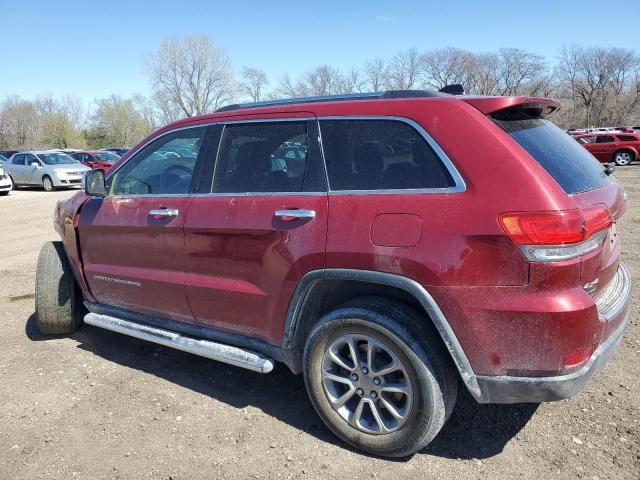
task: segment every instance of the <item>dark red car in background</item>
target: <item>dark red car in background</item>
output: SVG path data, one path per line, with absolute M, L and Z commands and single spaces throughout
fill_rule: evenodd
M 640 152 L 640 134 L 622 133 L 599 133 L 595 134 L 585 134 L 574 137 L 578 142 L 598 159 L 602 163 L 609 163 L 614 162 L 619 166 L 625 166 L 637 159 Z
M 90 150 L 73 153 L 71 156 L 78 161 L 91 168 L 99 168 L 105 172 L 117 161 L 121 158 L 120 156 L 115 153 L 108 151 L 97 151 Z

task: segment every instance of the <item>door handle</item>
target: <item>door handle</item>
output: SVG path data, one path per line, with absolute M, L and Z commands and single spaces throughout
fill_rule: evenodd
M 277 210 L 274 215 L 284 221 L 292 221 L 298 219 L 314 219 L 316 214 L 315 210 L 293 209 L 289 209 L 285 210 Z
M 153 209 L 149 211 L 149 215 L 157 218 L 170 217 L 177 217 L 179 213 L 179 210 L 175 209 L 159 208 L 161 209 Z

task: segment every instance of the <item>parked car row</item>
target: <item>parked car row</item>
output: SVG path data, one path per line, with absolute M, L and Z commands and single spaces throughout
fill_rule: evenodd
M 128 149 L 124 148 L 112 148 L 114 149 L 94 150 L 66 149 L 57 150 L 5 151 L 9 157 L 0 152 L 0 195 L 7 195 L 10 190 L 24 186 L 42 186 L 47 191 L 80 185 L 83 174 L 90 169 L 99 168 L 105 172 L 117 161 L 121 158 L 117 152 L 127 153 Z
M 573 136 L 591 133 L 607 133 L 605 132 L 614 133 L 640 133 L 640 126 L 619 126 L 617 127 L 606 127 L 579 129 L 570 129 L 564 130 L 569 134 Z

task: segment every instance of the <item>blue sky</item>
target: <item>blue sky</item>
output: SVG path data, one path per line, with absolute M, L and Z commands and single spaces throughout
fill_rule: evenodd
M 369 1 L 365 2 L 313 1 L 215 1 L 183 0 L 129 1 L 0 0 L 0 98 L 14 93 L 27 98 L 46 92 L 78 95 L 86 102 L 115 93 L 126 96 L 136 93 L 149 94 L 149 84 L 143 69 L 145 55 L 155 50 L 164 38 L 189 34 L 206 34 L 229 53 L 236 71 L 245 65 L 264 68 L 274 85 L 281 72 L 288 71 L 294 75 L 324 63 L 346 69 L 375 57 L 388 58 L 395 52 L 412 46 L 422 50 L 451 46 L 477 51 L 489 51 L 504 47 L 519 47 L 553 58 L 562 44 L 577 44 L 637 48 L 640 29 L 640 9 L 631 2 L 608 9 L 603 1 L 475 1 L 457 0 L 445 2 L 415 1 Z M 620 28 L 622 19 L 627 28 Z

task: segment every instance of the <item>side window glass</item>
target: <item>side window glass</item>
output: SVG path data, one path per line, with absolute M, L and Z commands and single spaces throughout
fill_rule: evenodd
M 618 139 L 621 141 L 636 141 L 636 138 L 632 136 L 624 135 L 618 135 Z
M 24 157 L 26 157 L 22 154 L 16 154 L 14 158 L 12 163 L 16 165 L 24 165 Z
M 611 136 L 603 135 L 597 136 L 596 143 L 609 143 L 614 142 L 614 138 Z
M 453 178 L 440 159 L 419 132 L 404 122 L 392 120 L 324 120 L 320 122 L 322 141 L 331 190 L 373 190 L 439 188 L 451 187 L 455 185 Z
M 24 164 L 28 166 L 29 166 L 36 161 L 39 165 L 40 163 L 34 155 L 28 154 L 29 155 L 25 155 L 25 160 Z
M 213 191 L 217 193 L 302 192 L 309 150 L 306 122 L 288 122 L 233 124 L 225 126 L 214 177 Z
M 193 173 L 201 144 L 205 133 L 206 127 L 198 127 L 173 132 L 161 137 L 144 148 L 123 165 L 114 175 L 109 178 L 107 188 L 111 195 L 145 195 L 187 194 L 190 190 Z

